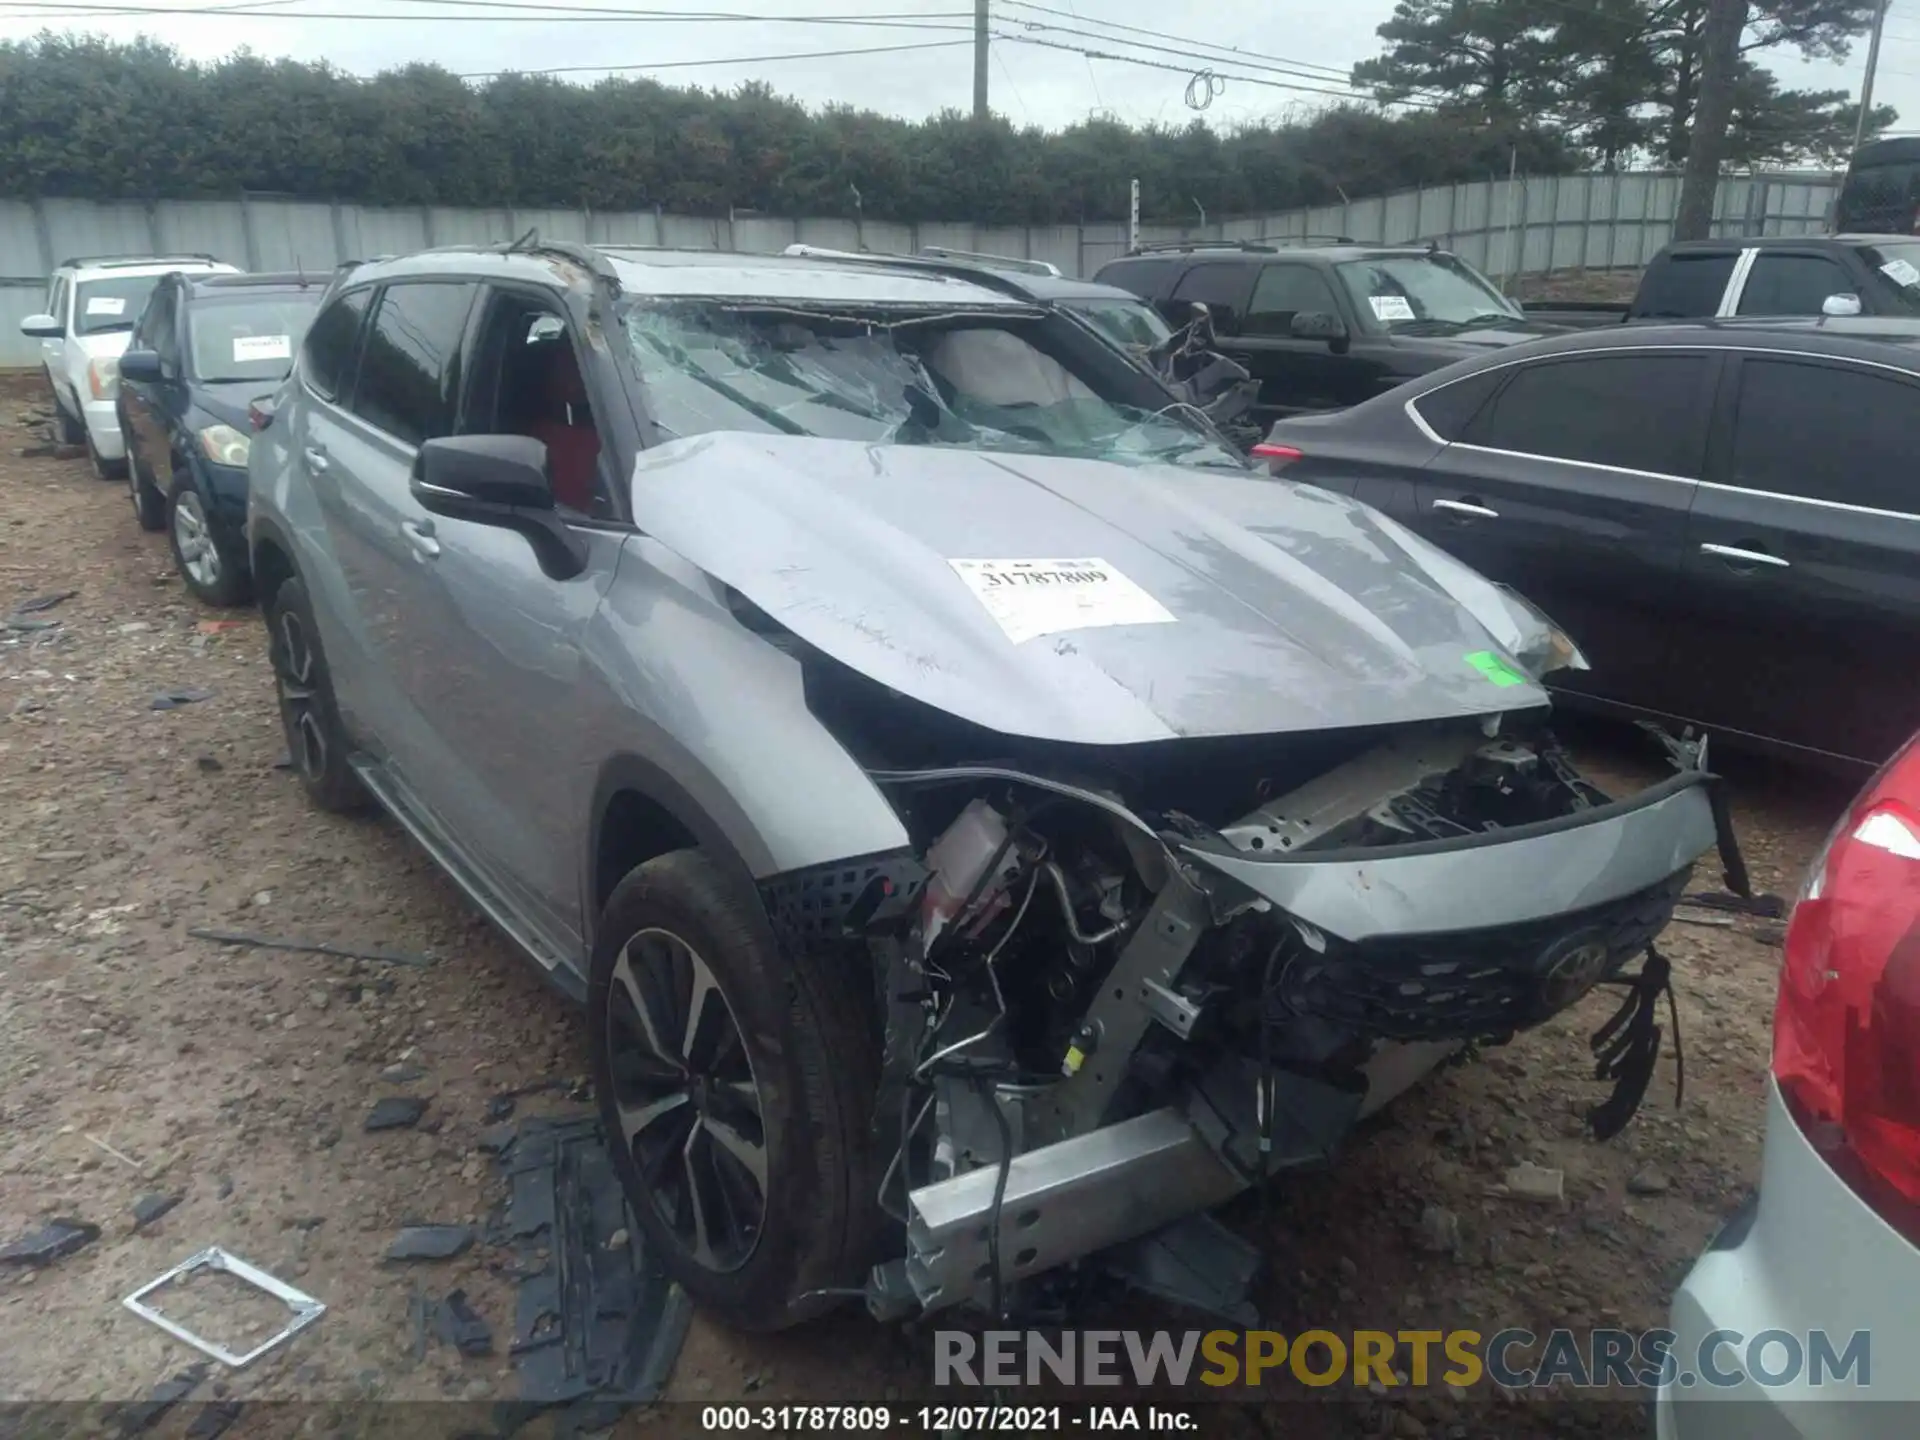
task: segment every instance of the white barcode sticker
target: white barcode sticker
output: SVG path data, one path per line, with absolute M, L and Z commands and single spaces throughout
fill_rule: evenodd
M 235 336 L 232 348 L 234 362 L 239 363 L 292 359 L 291 337 L 286 335 Z
M 1013 643 L 1072 630 L 1124 625 L 1172 623 L 1176 618 L 1151 594 L 1100 558 L 1080 559 L 949 559 L 948 563 Z
M 1370 296 L 1370 305 L 1376 318 L 1384 322 L 1415 319 L 1416 315 L 1408 299 L 1400 295 Z

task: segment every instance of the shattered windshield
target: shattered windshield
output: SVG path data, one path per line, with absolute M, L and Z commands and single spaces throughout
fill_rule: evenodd
M 626 329 L 656 424 L 672 438 L 730 430 L 886 444 L 923 445 L 1098 459 L 1130 464 L 1166 463 L 1245 469 L 1245 462 L 1222 445 L 1209 424 L 1177 400 L 1146 406 L 1121 399 L 1160 401 L 1164 397 L 1143 374 L 1120 379 L 1080 360 L 1051 328 L 1071 323 L 1058 318 L 1016 313 L 893 310 L 854 314 L 709 300 L 634 305 L 625 314 Z
M 1448 333 L 1482 326 L 1508 324 L 1524 318 L 1523 312 L 1475 271 L 1451 255 L 1384 255 L 1334 266 L 1362 314 L 1395 333 Z
M 1151 349 L 1171 337 L 1172 331 L 1156 310 L 1142 301 L 1117 300 L 1068 300 L 1060 303 L 1081 315 L 1110 339 L 1128 349 Z

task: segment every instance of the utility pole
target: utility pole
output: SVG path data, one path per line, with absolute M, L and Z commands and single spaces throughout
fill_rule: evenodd
M 1853 145 L 1855 152 L 1862 146 L 1872 101 L 1884 23 L 1891 0 L 1880 0 L 1875 11 Z
M 1748 20 L 1749 0 L 1710 0 L 1704 27 L 1704 43 L 1698 101 L 1690 130 L 1690 140 L 1672 238 L 1676 241 L 1707 238 L 1710 230 L 1722 156 L 1731 119 L 1735 75 L 1738 67 L 1740 42 Z
M 989 0 L 975 0 L 973 99 L 973 117 L 976 122 L 985 122 L 989 117 L 988 88 L 989 30 Z

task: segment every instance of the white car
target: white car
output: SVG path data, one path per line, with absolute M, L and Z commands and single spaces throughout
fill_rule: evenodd
M 118 360 L 159 278 L 175 271 L 236 273 L 238 268 L 206 255 L 173 256 L 87 257 L 65 260 L 50 278 L 46 312 L 22 320 L 21 332 L 41 341 L 44 363 L 56 402 L 56 422 L 62 443 L 85 443 L 97 475 L 114 479 L 123 473 L 126 451 L 116 415 Z
M 1670 1315 L 1671 1359 L 1655 1395 L 1656 1436 L 1663 1440 L 1904 1440 L 1920 1431 L 1920 1369 L 1913 1362 L 1920 1269 L 1920 735 L 1865 787 L 1813 863 L 1787 933 L 1775 1024 L 1763 1160 L 1757 1194 L 1712 1241 L 1676 1294 Z

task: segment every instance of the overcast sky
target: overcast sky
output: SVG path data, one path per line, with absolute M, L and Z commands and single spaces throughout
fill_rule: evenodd
M 321 59 L 362 75 L 415 60 L 432 60 L 464 73 L 569 67 L 571 78 L 591 80 L 611 67 L 741 58 L 745 63 L 634 70 L 673 83 L 727 88 L 755 77 L 812 105 L 841 101 L 913 118 L 971 104 L 971 0 L 530 0 L 524 7 L 498 0 L 93 0 L 0 0 L 0 38 L 24 38 L 44 28 L 83 28 L 122 38 L 149 33 L 196 59 L 214 59 L 244 45 L 262 54 Z M 1207 119 L 1229 125 L 1328 104 L 1354 62 L 1378 52 L 1374 28 L 1391 13 L 1392 0 L 1037 0 L 1033 6 L 992 0 L 996 35 L 992 49 L 991 104 L 1016 122 L 1056 128 L 1098 112 L 1132 122 L 1182 123 L 1194 113 L 1186 99 L 1191 71 L 1213 64 L 1224 78 L 1205 106 Z M 1875 97 L 1902 110 L 1900 128 L 1920 131 L 1920 0 L 1894 0 Z M 1811 66 L 1782 51 L 1766 58 L 1786 85 L 1856 89 L 1864 70 L 1864 42 L 1846 64 Z M 884 53 L 778 61 L 758 57 L 891 46 L 941 46 Z M 590 11 L 628 14 L 705 12 L 700 20 L 592 19 Z M 1088 50 L 1123 52 L 1173 69 L 1086 56 Z M 827 17 L 884 17 L 862 23 L 819 23 Z M 550 13 L 516 21 L 506 17 L 541 9 Z

